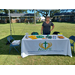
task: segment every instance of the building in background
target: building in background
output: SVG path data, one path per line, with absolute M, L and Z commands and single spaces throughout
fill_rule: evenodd
M 7 23 L 7 18 L 9 21 L 8 17 L 8 14 L 6 14 L 0 13 L 0 23 Z
M 55 20 L 53 21 L 62 22 L 75 22 L 75 16 L 71 13 L 55 13 L 53 19 Z
M 20 13 L 10 13 L 11 19 L 11 23 L 22 23 L 26 22 L 29 23 L 27 22 L 31 23 L 34 22 L 34 14 L 32 13 L 26 13 L 28 14 Z M 0 16 L 0 23 L 9 23 L 9 14 L 5 14 L 1 13 Z
M 36 22 L 40 22 L 40 20 L 41 22 L 40 17 L 36 17 Z

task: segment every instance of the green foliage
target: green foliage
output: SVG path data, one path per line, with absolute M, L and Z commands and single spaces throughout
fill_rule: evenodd
M 37 11 L 43 15 L 45 17 L 49 14 L 49 10 L 35 10 Z
M 50 13 L 50 17 L 53 17 L 55 13 L 60 13 L 60 10 L 51 10 Z
M 23 12 L 27 13 L 27 10 L 10 10 L 10 13 L 23 13 Z M 8 9 L 0 9 L 0 12 L 3 13 L 4 12 L 8 14 L 9 13 Z
M 7 20 L 7 23 L 9 23 L 9 20 Z
M 37 11 L 43 15 L 45 18 L 48 14 L 50 17 L 53 17 L 55 13 L 57 13 L 61 11 L 59 10 L 35 10 Z M 50 13 L 50 14 L 49 15 L 49 13 Z
M 2 9 L 0 9 L 0 13 L 3 13 L 5 11 Z
M 37 17 L 41 17 L 40 13 L 37 11 L 36 13 Z

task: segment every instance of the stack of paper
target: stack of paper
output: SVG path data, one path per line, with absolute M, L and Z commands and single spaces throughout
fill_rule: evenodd
M 20 40 L 15 40 L 11 43 L 14 45 L 20 44 Z

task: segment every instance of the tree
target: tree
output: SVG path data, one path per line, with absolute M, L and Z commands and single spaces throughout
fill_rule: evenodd
M 4 9 L 4 11 L 7 15 L 8 14 L 8 10 L 6 9 Z
M 75 13 L 75 9 L 71 9 L 70 8 L 71 12 Z
M 39 12 L 37 11 L 36 13 L 37 17 L 40 17 L 41 16 Z
M 53 17 L 55 13 L 60 13 L 60 12 L 59 8 L 58 10 L 50 10 L 50 17 Z
M 71 9 L 72 14 L 75 16 L 75 9 Z
M 46 19 L 46 17 L 49 13 L 49 10 L 35 10 L 38 12 L 42 14 L 42 17 L 43 15 Z
M 1 13 L 3 13 L 3 12 L 7 14 L 9 13 L 8 9 L 0 9 Z M 12 9 L 11 12 L 13 12 Z
M 27 10 L 13 10 L 17 13 L 27 13 Z
M 61 14 L 62 13 L 65 13 L 69 11 L 69 9 L 60 9 Z
M 53 17 L 55 13 L 57 13 L 61 11 L 59 10 L 35 10 L 38 12 L 42 14 L 42 16 L 46 17 L 46 16 L 50 15 L 48 16 Z M 34 11 L 33 9 L 32 11 Z
M 0 9 L 0 13 L 3 13 L 3 9 Z
M 60 12 L 63 13 L 71 13 L 71 17 L 70 17 L 73 22 L 75 18 L 75 9 L 60 9 Z
M 42 16 L 46 17 L 49 13 L 49 10 L 36 10 L 36 14 L 40 14 L 41 12 Z M 33 10 L 28 10 L 34 12 L 34 8 Z
M 60 9 L 61 13 L 65 13 L 69 12 L 72 13 L 75 17 L 75 9 L 62 9 L 61 11 Z
M 27 10 L 10 10 L 10 13 L 27 13 Z M 3 12 L 8 14 L 9 13 L 8 9 L 0 9 L 0 12 L 3 13 Z

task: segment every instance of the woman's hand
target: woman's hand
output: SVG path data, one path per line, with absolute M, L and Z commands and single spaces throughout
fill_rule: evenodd
M 54 29 L 49 30 L 52 31 Z
M 42 30 L 41 33 L 42 35 Z
M 53 25 L 51 30 L 49 31 L 52 31 L 54 29 L 54 25 Z

